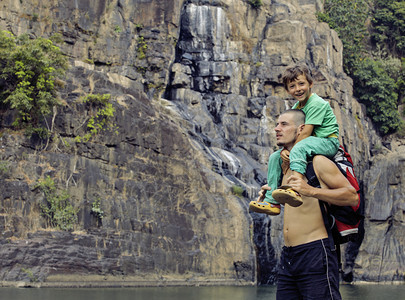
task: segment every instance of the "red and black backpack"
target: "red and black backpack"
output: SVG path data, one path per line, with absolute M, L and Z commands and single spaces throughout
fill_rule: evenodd
M 364 216 L 361 214 L 360 209 L 364 200 L 360 192 L 360 189 L 358 181 L 354 172 L 352 157 L 345 150 L 341 145 L 333 160 L 342 173 L 356 190 L 358 195 L 358 203 L 354 206 L 342 206 L 332 205 L 320 200 L 321 210 L 325 221 L 325 225 L 329 227 L 335 244 L 342 244 L 351 241 L 355 241 L 359 235 L 359 226 Z M 307 164 L 306 176 L 310 185 L 316 187 L 320 187 L 320 185 L 311 161 Z

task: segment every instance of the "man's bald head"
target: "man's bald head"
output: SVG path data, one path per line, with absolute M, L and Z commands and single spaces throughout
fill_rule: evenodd
M 282 115 L 286 114 L 290 114 L 292 116 L 292 120 L 296 126 L 298 126 L 302 124 L 305 124 L 305 114 L 302 110 L 298 109 L 290 109 L 280 114 Z

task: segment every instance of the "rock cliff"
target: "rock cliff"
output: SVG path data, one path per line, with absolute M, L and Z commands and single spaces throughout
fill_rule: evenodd
M 0 4 L 0 27 L 17 35 L 27 33 L 34 37 L 61 34 L 65 43 L 60 46 L 70 59 L 71 65 L 60 94 L 63 103 L 54 116 L 53 139 L 45 143 L 10 130 L 10 112 L 3 112 L 1 120 L 1 204 L 0 281 L 38 281 L 45 285 L 75 282 L 110 285 L 191 284 L 239 284 L 272 283 L 275 277 L 277 260 L 282 244 L 282 217 L 270 218 L 248 213 L 247 205 L 265 180 L 268 156 L 276 149 L 273 129 L 276 117 L 292 104 L 280 83 L 281 73 L 287 65 L 300 60 L 309 64 L 316 80 L 314 91 L 330 102 L 341 126 L 341 142 L 353 156 L 366 200 L 365 238 L 362 244 L 347 246 L 346 274 L 356 280 L 379 281 L 404 280 L 404 155 L 404 141 L 379 138 L 365 114 L 365 108 L 354 99 L 352 82 L 342 70 L 342 45 L 335 32 L 316 20 L 315 11 L 322 9 L 322 1 L 294 0 L 263 0 L 263 6 L 255 10 L 248 1 L 236 0 L 146 0 L 50 1 L 45 4 L 35 0 L 7 0 Z M 58 231 L 47 227 L 39 209 L 44 197 L 37 187 L 37 182 L 47 176 L 53 178 L 60 190 L 65 189 L 70 196 L 69 200 L 78 211 L 78 221 L 73 232 Z M 118 133 L 108 132 L 99 135 L 87 142 L 77 143 L 74 138 L 83 133 L 87 113 L 79 98 L 90 93 L 112 95 Z M 98 219 L 92 212 L 92 205 L 97 199 L 105 215 Z

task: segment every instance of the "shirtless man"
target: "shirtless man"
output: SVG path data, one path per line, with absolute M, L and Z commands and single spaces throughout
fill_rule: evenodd
M 331 160 L 323 156 L 314 156 L 313 161 L 314 169 L 322 188 L 316 188 L 308 185 L 306 181 L 292 174 L 288 168 L 282 168 L 289 171 L 283 176 L 283 185 L 288 185 L 301 194 L 304 203 L 298 207 L 285 206 L 283 231 L 285 245 L 281 253 L 277 287 L 277 299 L 283 300 L 294 299 L 340 299 L 338 265 L 336 252 L 326 230 L 320 208 L 318 199 L 336 205 L 355 205 L 358 200 L 356 191 Z M 289 110 L 279 116 L 276 128 L 277 145 L 290 151 L 304 127 L 305 115 L 301 110 Z M 258 201 L 262 201 L 269 188 L 266 184 L 260 191 Z

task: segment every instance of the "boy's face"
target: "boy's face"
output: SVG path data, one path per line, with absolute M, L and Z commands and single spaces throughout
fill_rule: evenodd
M 312 93 L 311 90 L 313 83 L 310 84 L 304 74 L 298 76 L 295 80 L 291 81 L 287 84 L 287 90 L 288 94 L 301 103 L 301 105 L 305 105 Z

